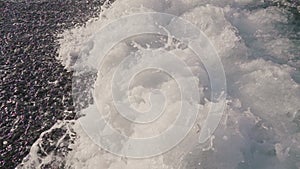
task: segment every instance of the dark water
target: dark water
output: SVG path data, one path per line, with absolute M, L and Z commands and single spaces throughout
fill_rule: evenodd
M 44 131 L 48 129 L 58 120 L 75 118 L 71 96 L 71 86 L 72 72 L 67 72 L 56 58 L 58 46 L 55 35 L 65 29 L 71 28 L 77 25 L 82 25 L 91 17 L 95 16 L 103 2 L 96 0 L 91 1 L 81 0 L 74 1 L 68 0 L 60 0 L 38 1 L 31 0 L 19 2 L 5 1 L 1 0 L 0 3 L 0 156 L 0 168 L 13 168 L 21 162 L 23 158 L 27 155 L 31 146 L 40 135 Z M 44 137 L 53 137 L 61 135 L 63 129 L 53 130 L 53 133 Z M 45 151 L 50 151 L 54 148 L 48 145 Z

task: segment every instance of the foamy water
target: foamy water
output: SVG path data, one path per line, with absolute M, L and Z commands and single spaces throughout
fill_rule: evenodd
M 97 44 L 96 35 L 100 28 L 123 16 L 143 12 L 160 12 L 175 15 L 192 23 L 205 34 L 214 47 L 223 64 L 227 82 L 227 90 L 226 107 L 220 123 L 211 137 L 201 145 L 198 141 L 208 110 L 215 106 L 209 93 L 209 80 L 205 67 L 197 58 L 193 52 L 176 42 L 170 42 L 168 38 L 156 36 L 138 36 L 122 41 L 111 49 L 105 57 L 100 71 L 96 69 L 97 77 L 92 89 L 97 107 L 103 114 L 108 116 L 107 121 L 120 132 L 131 137 L 146 137 L 158 135 L 168 128 L 176 118 L 182 102 L 193 105 L 197 105 L 200 111 L 188 135 L 177 145 L 168 152 L 150 158 L 136 159 L 117 156 L 105 150 L 96 144 L 87 134 L 78 120 L 73 125 L 67 124 L 78 134 L 74 144 L 70 145 L 71 151 L 65 160 L 68 167 L 73 168 L 85 168 L 132 169 L 147 168 L 152 169 L 199 168 L 246 169 L 250 168 L 273 169 L 300 169 L 300 87 L 291 76 L 299 65 L 299 60 L 292 62 L 297 56 L 290 51 L 298 46 L 287 37 L 281 36 L 281 30 L 277 28 L 277 24 L 289 24 L 289 13 L 275 6 L 264 8 L 250 9 L 255 3 L 250 0 L 216 0 L 210 1 L 196 0 L 121 0 L 113 3 L 111 7 L 103 10 L 99 19 L 89 22 L 87 26 L 65 31 L 60 42 L 61 47 L 59 53 L 63 64 L 69 69 L 87 71 L 96 71 L 87 67 L 91 65 L 90 55 L 95 54 L 95 48 L 104 44 Z M 139 52 L 135 59 L 128 61 L 126 65 L 132 64 L 133 69 L 137 65 L 146 66 L 140 62 L 148 59 L 147 51 L 150 48 L 157 50 L 163 48 L 177 55 L 180 60 L 185 62 L 193 74 L 186 74 L 180 78 L 184 81 L 194 80 L 198 86 L 197 94 L 200 100 L 189 100 L 181 97 L 180 90 L 176 81 L 163 72 L 150 69 L 136 76 L 127 91 L 128 101 L 138 111 L 147 112 L 155 102 L 165 102 L 164 113 L 153 123 L 139 125 L 130 123 L 119 116 L 117 111 L 113 106 L 113 92 L 111 92 L 111 80 L 124 59 Z M 125 81 L 120 80 L 120 88 L 126 88 L 122 84 L 126 82 L 127 75 L 130 74 L 130 68 L 124 68 L 120 70 Z M 31 159 L 27 163 L 34 161 L 39 166 L 40 162 L 36 158 L 34 145 L 31 152 Z M 80 112 L 87 116 L 81 118 L 88 121 L 88 114 L 93 105 Z M 144 24 L 134 25 L 133 29 L 146 29 L 146 20 Z M 153 94 L 157 90 L 162 91 L 164 98 L 158 97 L 160 93 Z M 108 35 L 100 35 L 108 41 L 113 37 Z M 73 56 L 79 56 L 75 64 Z M 167 63 L 176 65 L 175 61 Z M 49 159 L 56 155 L 50 154 Z

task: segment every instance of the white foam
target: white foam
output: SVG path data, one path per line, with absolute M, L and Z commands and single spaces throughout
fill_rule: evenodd
M 278 31 L 274 25 L 278 22 L 287 22 L 287 16 L 276 7 L 254 10 L 240 9 L 253 2 L 249 0 L 232 0 L 228 1 L 218 0 L 213 1 L 189 0 L 121 0 L 115 2 L 110 9 L 103 11 L 99 20 L 87 24 L 87 26 L 66 31 L 62 36 L 61 47 L 59 53 L 63 64 L 68 68 L 72 68 L 70 55 L 79 55 L 84 58 L 83 53 L 88 53 L 93 46 L 88 41 L 97 30 L 113 20 L 130 13 L 152 11 L 171 13 L 190 21 L 205 33 L 211 41 L 222 59 L 227 77 L 229 94 L 224 118 L 211 140 L 201 146 L 197 144 L 199 127 L 196 125 L 182 143 L 167 153 L 156 157 L 145 159 L 130 159 L 118 157 L 105 151 L 92 142 L 83 130 L 78 121 L 74 127 L 78 137 L 67 159 L 67 165 L 72 168 L 103 168 L 114 169 L 151 168 L 168 169 L 181 167 L 186 168 L 222 168 L 226 169 L 239 168 L 268 168 L 272 169 L 289 168 L 300 168 L 299 160 L 300 148 L 299 139 L 300 141 L 299 127 L 295 121 L 300 109 L 300 86 L 291 79 L 290 74 L 295 69 L 286 65 L 282 65 L 261 59 L 253 59 L 258 45 L 262 50 L 259 54 L 271 55 L 276 58 L 292 57 L 294 56 L 284 56 L 292 44 L 288 38 L 272 38 L 273 34 L 277 35 Z M 103 67 L 103 79 L 98 79 L 98 90 L 104 103 L 108 105 L 111 103 L 111 93 L 107 92 L 110 84 L 106 83 L 112 76 L 112 69 L 133 50 L 127 43 L 120 43 L 110 54 Z M 173 117 L 165 115 L 156 123 L 151 126 L 146 125 L 139 128 L 114 117 L 113 122 L 119 122 L 114 125 L 125 133 L 138 137 L 156 134 L 165 129 Z M 149 108 L 149 89 L 143 85 L 155 85 L 143 78 L 135 80 L 135 85 L 130 91 L 131 101 L 136 108 L 143 110 Z M 194 61 L 190 51 L 178 49 L 173 51 L 180 55 L 192 68 L 194 73 L 198 75 L 200 89 L 199 93 L 204 101 L 207 78 L 202 66 Z M 166 92 L 167 97 L 171 103 L 167 109 L 169 114 L 178 108 L 178 91 L 174 81 L 162 76 L 162 84 L 157 87 Z M 203 122 L 206 110 L 212 103 L 207 100 L 196 104 L 201 104 L 204 114 L 196 120 L 200 127 Z M 141 38 L 136 40 L 142 42 L 146 39 Z M 103 107 L 104 112 L 111 108 Z

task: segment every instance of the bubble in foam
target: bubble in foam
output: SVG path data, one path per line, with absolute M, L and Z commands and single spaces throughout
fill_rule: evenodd
M 214 102 L 208 111 L 206 120 L 203 122 L 199 138 L 199 142 L 205 142 L 210 136 L 216 128 L 222 116 L 225 100 L 225 92 L 226 88 L 223 67 L 216 53 L 214 48 L 205 35 L 192 24 L 180 18 L 167 14 L 150 12 L 152 13 L 142 13 L 123 17 L 101 28 L 89 44 L 94 44 L 93 48 L 88 51 L 88 57 L 83 63 L 98 71 L 98 81 L 93 91 L 95 104 L 82 111 L 87 115 L 79 120 L 87 133 L 94 142 L 106 150 L 112 153 L 123 156 L 137 158 L 142 158 L 154 156 L 168 151 L 182 141 L 189 132 L 196 122 L 200 99 L 197 77 L 181 57 L 169 51 L 175 50 L 179 50 L 178 45 L 172 46 L 177 41 L 181 42 L 198 57 L 199 62 L 202 62 L 208 73 L 211 84 L 211 100 Z M 131 79 L 137 74 L 151 68 L 163 71 L 167 74 L 175 81 L 178 87 L 181 98 L 174 103 L 174 107 L 178 107 L 173 116 L 174 121 L 164 131 L 142 138 L 136 138 L 132 137 L 137 130 L 134 125 L 138 124 L 147 124 L 157 120 L 164 111 L 169 112 L 165 105 L 165 96 L 158 89 L 151 93 L 150 100 L 151 110 L 142 113 L 133 108 L 130 102 L 128 93 Z M 156 49 L 150 48 L 146 43 L 146 48 L 140 47 L 133 49 L 120 50 L 124 56 L 111 61 L 108 67 L 104 61 L 107 54 L 120 42 L 135 36 L 147 35 L 152 34 L 163 35 L 166 39 L 166 45 Z M 78 68 L 82 63 L 77 63 Z M 109 92 L 103 96 L 104 92 Z M 112 122 L 112 125 L 107 122 Z

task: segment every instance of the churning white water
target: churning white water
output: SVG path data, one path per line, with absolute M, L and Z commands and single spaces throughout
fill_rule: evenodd
M 205 34 L 215 49 L 222 62 L 226 76 L 227 87 L 226 106 L 218 128 L 205 143 L 199 144 L 198 140 L 208 111 L 216 104 L 211 97 L 210 81 L 205 67 L 192 51 L 182 43 L 166 36 L 154 35 L 139 35 L 124 39 L 110 49 L 102 61 L 101 70 L 97 70 L 97 78 L 93 86 L 94 104 L 81 112 L 86 115 L 95 105 L 114 129 L 127 136 L 139 138 L 152 137 L 160 134 L 169 128 L 179 114 L 182 102 L 192 105 L 196 105 L 199 110 L 199 114 L 189 133 L 181 142 L 168 151 L 157 156 L 141 159 L 121 157 L 105 150 L 96 144 L 85 131 L 78 120 L 71 126 L 78 135 L 67 158 L 67 166 L 71 168 L 129 169 L 175 169 L 179 168 L 194 169 L 254 169 L 300 169 L 300 86 L 291 76 L 300 67 L 300 61 L 294 60 L 297 56 L 290 50 L 297 49 L 297 45 L 287 37 L 281 35 L 283 31 L 277 25 L 282 24 L 289 24 L 289 12 L 275 6 L 259 7 L 263 2 L 258 2 L 250 0 L 214 0 L 210 1 L 202 0 L 118 0 L 108 8 L 103 10 L 99 19 L 88 22 L 87 26 L 65 31 L 62 36 L 61 47 L 59 53 L 63 64 L 69 69 L 89 71 L 89 67 L 94 60 L 88 59 L 97 52 L 101 52 L 101 46 L 106 46 L 95 39 L 97 32 L 108 24 L 126 15 L 147 12 L 158 12 L 172 14 L 190 22 Z M 193 93 L 189 96 L 197 95 L 198 100 L 191 100 L 182 96 L 180 85 L 163 70 L 149 69 L 135 75 L 133 79 L 125 79 L 136 70 L 138 66 L 145 67 L 154 60 L 155 65 L 166 63 L 176 68 L 177 62 L 165 60 L 161 57 L 168 58 L 160 49 L 164 49 L 177 56 L 178 60 L 184 62 L 192 74 L 187 71 L 180 79 L 187 82 L 194 81 L 198 88 L 197 93 Z M 111 89 L 116 70 L 120 72 L 118 87 L 126 90 L 126 98 L 121 98 L 120 93 L 116 93 L 119 102 L 127 102 L 137 111 L 147 113 L 153 108 L 157 108 L 156 104 L 165 103 L 161 108 L 165 111 L 157 119 L 145 116 L 153 120 L 149 123 L 134 124 L 122 117 L 113 105 L 114 94 Z M 146 29 L 148 20 L 141 21 L 137 20 L 138 25 L 132 25 L 132 29 Z M 112 34 L 100 34 L 108 42 L 113 38 Z M 114 27 L 121 34 L 129 30 L 125 30 L 120 27 Z M 84 116 L 83 121 L 92 120 L 93 116 Z M 184 28 L 177 26 L 178 31 Z M 153 147 L 143 147 L 148 150 Z M 74 63 L 74 56 L 78 57 Z

